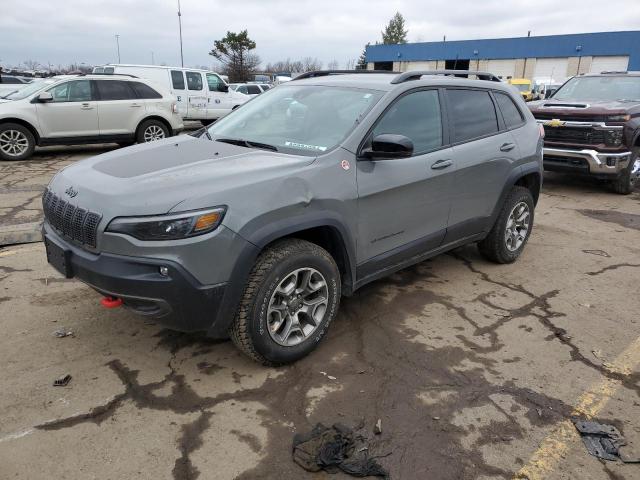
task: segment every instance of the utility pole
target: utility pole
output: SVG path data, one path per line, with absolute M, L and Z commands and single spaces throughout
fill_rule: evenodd
M 154 57 L 154 53 L 152 50 L 151 53 L 152 65 L 155 65 Z
M 120 54 L 119 41 L 119 34 L 116 34 L 115 36 L 117 44 L 117 50 L 118 60 L 118 64 L 122 63 L 121 62 Z
M 183 53 L 182 32 L 181 17 L 180 0 L 178 0 L 178 14 L 179 24 L 180 44 L 181 64 L 182 67 L 184 67 Z

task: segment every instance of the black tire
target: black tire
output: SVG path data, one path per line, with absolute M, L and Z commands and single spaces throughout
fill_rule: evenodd
M 119 142 L 117 143 L 120 148 L 125 148 L 129 146 L 131 146 L 135 144 L 135 142 L 131 141 L 127 142 Z
M 230 336 L 235 345 L 253 360 L 268 366 L 275 366 L 293 362 L 309 354 L 323 338 L 331 322 L 336 316 L 340 301 L 341 287 L 339 270 L 334 260 L 327 251 L 315 244 L 300 239 L 285 239 L 275 243 L 260 254 L 251 272 L 234 320 L 230 328 Z M 295 346 L 285 346 L 276 342 L 269 331 L 267 313 L 271 298 L 278 286 L 295 271 L 302 268 L 312 268 L 321 274 L 326 281 L 327 291 L 327 304 L 322 317 L 314 331 Z
M 138 128 L 136 136 L 136 141 L 139 143 L 147 143 L 154 140 L 148 140 L 149 136 L 152 132 L 159 132 L 161 129 L 163 137 L 154 139 L 157 140 L 170 137 L 171 133 L 169 129 L 162 121 L 154 119 L 149 119 L 142 122 Z
M 11 123 L 4 123 L 0 125 L 0 159 L 6 161 L 18 161 L 27 159 L 33 154 L 36 144 L 34 136 L 30 130 L 21 124 Z M 12 140 L 20 143 L 20 145 L 16 144 L 11 144 Z M 18 148 L 22 150 L 18 153 L 14 153 Z M 22 148 L 26 144 L 26 148 Z
M 492 229 L 489 233 L 486 238 L 479 242 L 478 245 L 481 254 L 489 260 L 501 264 L 512 263 L 519 257 L 525 247 L 533 227 L 534 215 L 534 202 L 533 197 L 529 189 L 519 186 L 514 186 L 507 197 L 503 205 L 499 215 Z M 528 228 L 524 237 L 520 245 L 513 249 L 509 248 L 506 236 L 509 218 L 514 208 L 523 203 L 528 207 L 529 219 Z
M 633 192 L 638 182 L 638 177 L 633 172 L 634 165 L 640 156 L 640 148 L 634 148 L 627 168 L 621 173 L 617 179 L 611 182 L 611 187 L 614 192 L 623 195 L 627 195 Z

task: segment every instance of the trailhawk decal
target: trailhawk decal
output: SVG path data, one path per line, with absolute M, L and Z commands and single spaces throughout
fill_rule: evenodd
M 322 151 L 326 151 L 327 147 L 313 145 L 286 141 L 284 146 L 296 148 L 301 148 L 309 150 Z

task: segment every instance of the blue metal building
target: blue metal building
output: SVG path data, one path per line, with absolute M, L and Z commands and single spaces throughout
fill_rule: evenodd
M 433 42 L 387 45 L 371 45 L 365 50 L 369 69 L 375 68 L 402 70 L 421 68 L 452 68 L 488 70 L 497 70 L 501 76 L 532 77 L 550 76 L 563 77 L 599 70 L 640 70 L 640 31 L 623 31 L 619 32 L 607 32 L 495 39 Z

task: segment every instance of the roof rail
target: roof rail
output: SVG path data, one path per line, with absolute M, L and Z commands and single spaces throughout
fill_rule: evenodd
M 378 73 L 391 74 L 398 74 L 399 72 L 384 70 L 373 70 L 358 69 L 354 70 L 325 70 L 311 71 L 303 73 L 293 78 L 292 80 L 299 80 L 309 78 L 313 78 L 333 75 L 350 74 L 374 74 Z
M 626 71 L 602 71 L 599 73 L 604 74 L 627 74 L 630 72 Z
M 461 70 L 434 70 L 432 71 L 410 71 L 402 73 L 393 79 L 391 83 L 396 84 L 402 83 L 411 80 L 419 80 L 422 76 L 429 75 L 458 76 L 465 76 L 474 75 L 478 80 L 484 80 L 502 82 L 499 78 L 492 73 L 475 71 Z
M 77 76 L 97 75 L 106 76 L 123 76 L 133 78 L 138 78 L 140 77 L 134 75 L 121 73 L 106 73 L 102 72 L 104 73 L 85 73 L 77 74 Z

